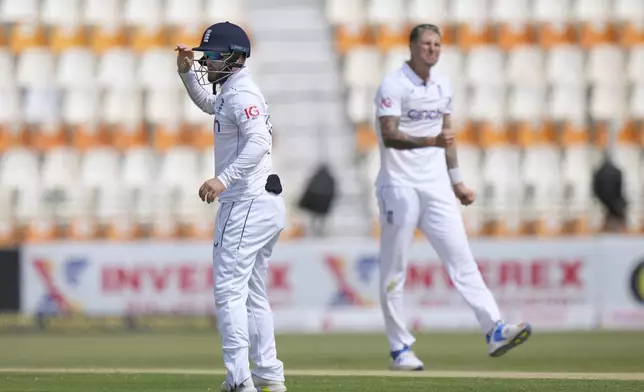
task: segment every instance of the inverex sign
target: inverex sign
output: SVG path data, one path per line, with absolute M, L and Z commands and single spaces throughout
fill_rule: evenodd
M 55 313 L 69 311 L 78 311 L 90 314 L 114 314 L 171 312 L 204 314 L 214 312 L 213 286 L 214 282 L 212 261 L 203 255 L 208 253 L 203 246 L 154 244 L 100 245 L 67 245 L 58 244 L 24 248 L 22 263 L 22 311 L 30 313 Z M 268 271 L 267 286 L 275 295 L 274 306 L 288 303 L 290 294 L 289 271 L 287 266 L 277 262 Z
M 182 243 L 155 243 L 141 242 L 124 244 L 59 244 L 25 246 L 21 258 L 21 310 L 27 313 L 77 311 L 89 314 L 117 314 L 159 312 L 214 313 L 212 247 L 208 242 Z M 634 325 L 644 319 L 644 277 L 644 246 L 639 242 L 590 240 L 473 241 L 471 247 L 483 279 L 495 296 L 505 318 L 509 320 L 531 320 L 538 328 L 592 328 L 599 320 L 612 326 Z M 379 304 L 378 243 L 372 240 L 336 242 L 280 242 L 274 251 L 267 278 L 269 296 L 280 328 L 304 329 L 311 331 L 340 328 L 366 330 L 382 320 Z M 405 295 L 406 321 L 417 327 L 476 327 L 476 319 L 456 288 L 458 284 L 477 274 L 475 269 L 461 271 L 461 275 L 450 274 L 450 266 L 441 262 L 429 244 L 421 241 L 412 244 L 406 276 Z

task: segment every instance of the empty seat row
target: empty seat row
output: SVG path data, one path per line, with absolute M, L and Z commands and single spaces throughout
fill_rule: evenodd
M 17 23 L 38 21 L 47 25 L 110 25 L 121 24 L 145 26 L 162 24 L 177 25 L 210 23 L 214 20 L 225 20 L 238 21 L 245 16 L 244 8 L 245 4 L 243 0 L 230 1 L 222 0 L 41 0 L 5 0 L 0 3 L 0 23 Z
M 218 203 L 211 205 L 204 204 L 198 197 L 199 186 L 215 174 L 214 157 L 211 149 L 171 148 L 162 154 L 145 147 L 122 152 L 109 148 L 97 148 L 81 153 L 71 148 L 57 148 L 41 154 L 26 148 L 12 148 L 0 155 L 0 244 L 19 240 L 34 241 L 61 238 L 112 238 L 120 240 L 132 240 L 141 237 L 172 237 L 211 238 Z M 289 197 L 285 197 L 289 205 L 297 195 L 300 184 L 293 183 L 297 176 L 289 175 L 288 170 L 276 169 L 284 174 L 283 179 Z M 288 211 L 289 220 L 284 234 L 285 238 L 302 231 L 291 217 L 298 216 L 295 207 Z
M 29 88 L 22 91 L 16 88 L 0 88 L 0 124 L 53 124 L 62 123 L 88 125 L 102 122 L 112 124 L 136 124 L 145 121 L 170 127 L 183 123 L 200 124 L 210 124 L 213 118 L 196 107 L 182 88 L 174 88 L 143 90 L 131 87 L 127 88 L 114 88 L 104 90 L 90 86 L 85 88 L 60 89 L 55 87 L 47 87 Z
M 502 234 L 510 232 L 518 235 L 522 228 L 527 229 L 530 224 L 537 223 L 536 232 L 542 234 L 561 234 L 568 223 L 577 227 L 572 230 L 582 232 L 589 229 L 587 218 L 597 206 L 592 191 L 592 177 L 602 160 L 601 153 L 587 146 L 579 146 L 563 149 L 545 146 L 533 147 L 522 150 L 509 146 L 480 149 L 474 146 L 459 146 L 459 161 L 466 182 L 478 195 L 476 204 L 463 209 L 464 217 L 472 234 Z M 644 227 L 644 154 L 640 146 L 618 146 L 613 155 L 616 164 L 623 172 L 624 195 L 629 202 L 627 219 L 630 231 L 641 232 Z M 378 169 L 378 152 L 374 151 L 367 170 L 372 182 Z M 377 214 L 377 209 L 373 205 L 372 214 Z
M 569 21 L 594 23 L 612 21 L 631 21 L 640 22 L 644 16 L 644 4 L 638 0 L 409 0 L 405 1 L 395 0 L 326 0 L 326 13 L 329 20 L 334 24 L 368 23 L 375 24 L 385 24 L 406 22 L 443 24 L 451 22 L 457 23 L 476 24 L 488 22 L 513 23 L 539 22 L 544 23 L 564 23 Z
M 588 90 L 583 86 L 516 86 L 512 87 L 496 86 L 480 86 L 464 87 L 458 84 L 454 90 L 454 114 L 455 118 L 501 123 L 508 121 L 570 120 L 577 123 L 583 123 L 588 116 L 593 120 L 607 120 L 626 121 L 630 119 L 644 120 L 644 83 L 630 88 L 618 85 L 594 86 Z M 376 92 L 374 87 L 355 87 L 348 90 L 347 99 L 347 112 L 350 119 L 355 123 L 367 121 L 375 121 L 375 112 L 374 99 Z
M 176 208 L 186 215 L 195 216 L 204 211 L 199 209 L 196 190 L 204 180 L 214 175 L 214 161 L 211 150 L 198 155 L 194 150 L 177 148 L 158 158 L 150 149 L 139 149 L 130 151 L 121 158 L 116 151 L 108 149 L 96 149 L 82 156 L 71 149 L 60 148 L 49 152 L 41 159 L 31 151 L 24 149 L 13 149 L 4 154 L 0 166 L 0 190 L 4 197 L 0 197 L 5 203 L 0 210 L 13 212 L 9 218 L 28 225 L 43 219 L 68 221 L 93 217 L 110 219 L 129 214 L 141 219 L 162 214 Z
M 462 83 L 482 85 L 496 85 L 505 84 L 541 86 L 547 83 L 580 86 L 586 83 L 613 85 L 631 83 L 644 83 L 644 45 L 625 51 L 615 46 L 608 45 L 585 51 L 578 47 L 570 45 L 544 51 L 534 46 L 521 47 L 506 53 L 493 46 L 479 47 L 466 54 L 454 47 L 443 47 L 440 60 L 436 66 L 437 70 L 451 77 L 454 83 Z M 351 50 L 344 56 L 343 75 L 345 83 L 351 86 L 378 86 L 383 75 L 400 68 L 405 61 L 409 59 L 409 48 L 401 47 L 390 51 L 384 56 L 374 47 L 365 46 Z
M 170 48 L 164 49 L 153 49 L 138 56 L 129 49 L 117 48 L 110 50 L 101 56 L 96 56 L 89 50 L 78 48 L 69 49 L 59 56 L 55 56 L 48 50 L 44 48 L 33 48 L 24 51 L 20 56 L 13 56 L 10 52 L 0 50 L 0 86 L 15 84 L 25 87 L 34 87 L 54 84 L 65 87 L 133 87 L 140 86 L 148 88 L 162 88 L 182 86 L 180 79 L 176 72 L 176 54 Z
M 589 49 L 603 45 L 617 45 L 625 49 L 644 44 L 644 24 L 632 23 L 623 24 L 576 24 L 572 23 L 539 25 L 531 24 L 504 24 L 500 25 L 488 24 L 439 24 L 442 37 L 441 41 L 443 45 L 449 45 L 468 51 L 481 46 L 495 46 L 507 51 L 524 45 L 534 45 L 546 49 L 552 49 L 560 46 L 577 45 L 584 49 Z M 385 25 L 357 25 L 339 25 L 334 28 L 334 39 L 337 50 L 343 54 L 358 46 L 376 46 L 382 53 L 398 46 L 408 46 L 413 24 Z

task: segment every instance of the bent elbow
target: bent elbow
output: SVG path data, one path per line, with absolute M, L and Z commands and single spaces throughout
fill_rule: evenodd
M 387 138 L 383 138 L 383 145 L 387 148 L 391 148 L 395 146 L 395 142 L 393 139 Z

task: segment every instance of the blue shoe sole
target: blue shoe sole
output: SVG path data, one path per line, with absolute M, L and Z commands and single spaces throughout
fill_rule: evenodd
M 501 347 L 489 354 L 492 357 L 499 357 L 528 340 L 532 332 L 532 328 L 530 324 L 526 324 L 526 325 L 508 344 Z

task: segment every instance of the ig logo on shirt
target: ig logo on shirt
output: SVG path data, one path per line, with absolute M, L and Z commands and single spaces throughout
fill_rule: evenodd
M 257 108 L 258 107 L 254 105 L 244 109 L 244 112 L 247 119 L 256 119 L 260 114 L 259 109 Z

